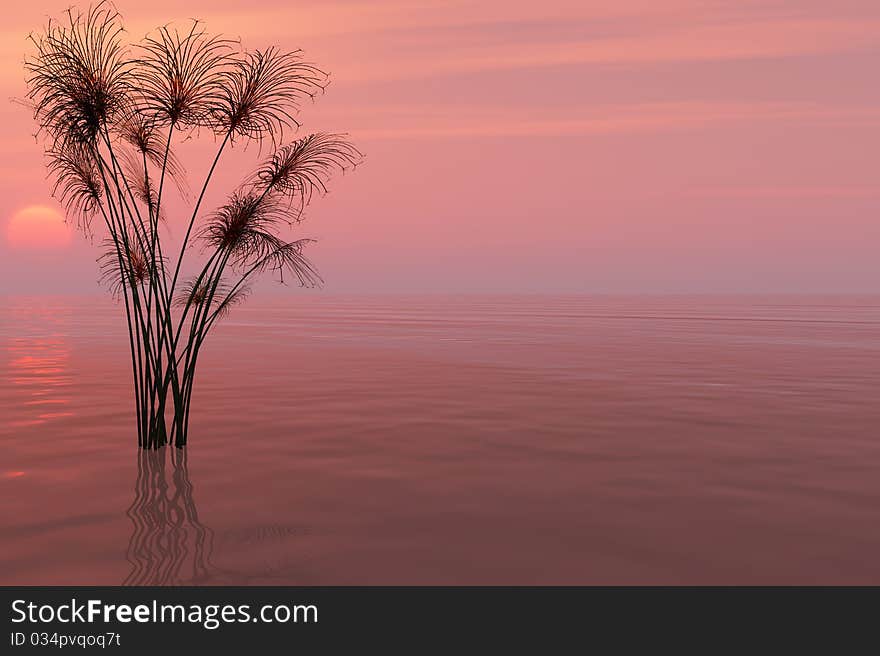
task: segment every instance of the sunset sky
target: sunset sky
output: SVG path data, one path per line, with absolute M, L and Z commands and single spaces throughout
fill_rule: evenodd
M 244 46 L 299 48 L 333 75 L 327 94 L 302 112 L 303 131 L 346 131 L 367 156 L 354 174 L 334 179 L 330 196 L 316 201 L 298 234 L 319 239 L 311 254 L 326 279 L 325 292 L 876 292 L 880 290 L 880 8 L 878 0 L 485 0 L 309 1 L 284 0 L 120 0 L 116 3 L 133 39 L 166 22 L 203 18 L 208 28 L 242 40 Z M 0 293 L 98 293 L 96 251 L 80 234 L 69 238 L 53 219 L 53 201 L 29 111 L 5 99 L 23 97 L 26 36 L 70 3 L 39 0 L 7 6 L 2 27 L 0 198 Z M 205 207 L 216 204 L 250 167 L 257 152 L 236 152 L 224 160 Z M 200 145 L 186 144 L 178 150 L 194 183 L 204 174 L 214 143 L 208 138 Z M 171 236 L 182 231 L 172 215 Z M 46 237 L 36 249 L 34 231 Z

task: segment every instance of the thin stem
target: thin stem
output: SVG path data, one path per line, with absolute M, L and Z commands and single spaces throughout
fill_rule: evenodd
M 122 253 L 120 248 L 119 233 L 115 226 L 116 222 L 114 217 L 115 209 L 103 166 L 99 168 L 104 187 L 110 215 L 109 219 L 102 205 L 101 211 L 114 243 L 123 284 L 122 291 L 125 304 L 131 354 L 135 393 L 138 434 L 138 446 L 146 446 L 145 442 L 146 436 L 143 430 L 143 410 L 142 405 L 140 373 L 141 369 L 140 344 L 138 339 L 138 347 L 136 351 L 134 333 L 132 326 L 132 308 L 129 303 L 128 289 L 125 283 L 129 278 L 130 274 L 123 261 Z
M 169 301 L 172 297 L 175 289 L 184 255 L 192 229 L 206 191 L 222 153 L 232 134 L 232 131 L 227 131 L 209 170 L 196 203 L 183 240 L 172 280 L 170 291 L 168 293 Z

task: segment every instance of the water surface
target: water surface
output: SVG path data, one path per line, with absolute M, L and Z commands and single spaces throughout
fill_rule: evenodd
M 0 298 L 0 584 L 393 584 L 880 583 L 880 297 L 342 297 L 294 293 L 283 300 L 255 301 L 236 309 L 205 346 L 195 392 L 190 444 L 184 452 L 137 453 L 127 343 L 121 308 L 104 299 Z

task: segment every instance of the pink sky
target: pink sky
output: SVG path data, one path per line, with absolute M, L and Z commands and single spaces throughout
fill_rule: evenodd
M 133 38 L 173 19 L 204 18 L 209 28 L 242 39 L 245 46 L 299 47 L 334 76 L 327 94 L 303 113 L 304 130 L 348 131 L 368 157 L 356 173 L 335 179 L 330 196 L 316 201 L 299 233 L 319 239 L 311 254 L 325 276 L 327 292 L 493 291 L 516 292 L 880 292 L 880 2 L 863 0 L 547 0 L 543 2 L 438 0 L 273 2 L 217 0 L 117 2 Z M 28 111 L 4 101 L 0 132 L 4 146 L 0 160 L 0 293 L 96 293 L 95 250 L 79 236 L 43 254 L 10 242 L 9 219 L 30 205 L 53 205 Z M 0 82 L 3 98 L 23 96 L 25 35 L 62 11 L 68 3 L 36 1 L 4 9 Z M 208 199 L 213 204 L 249 169 L 256 152 L 230 156 Z M 192 181 L 203 175 L 211 143 L 181 148 Z

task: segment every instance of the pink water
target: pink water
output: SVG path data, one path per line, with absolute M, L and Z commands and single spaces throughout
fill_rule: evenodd
M 140 455 L 135 447 L 126 336 L 120 308 L 103 299 L 1 299 L 0 323 L 0 584 L 222 583 L 227 584 L 395 584 L 880 583 L 880 297 L 478 297 L 344 298 L 293 292 L 288 299 L 239 307 L 206 345 L 195 395 L 190 444 L 185 454 Z

